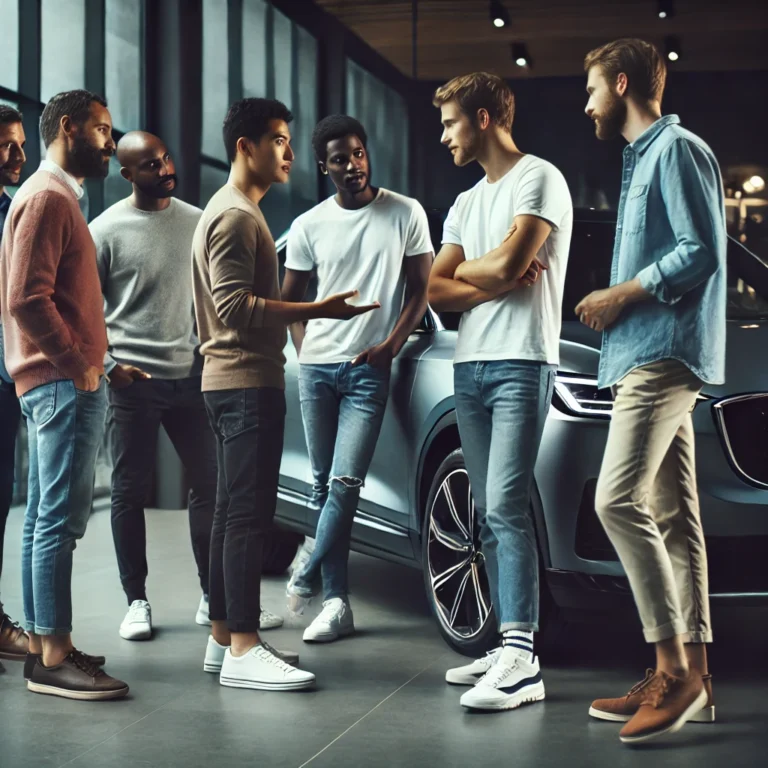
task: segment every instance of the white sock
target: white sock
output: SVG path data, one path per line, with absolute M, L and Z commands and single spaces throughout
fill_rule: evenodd
M 505 651 L 513 652 L 532 664 L 534 658 L 533 647 L 533 632 L 514 630 L 508 630 L 502 633 L 502 646 Z

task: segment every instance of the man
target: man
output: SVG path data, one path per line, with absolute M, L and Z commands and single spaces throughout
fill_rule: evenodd
M 313 686 L 315 676 L 289 665 L 298 661 L 297 654 L 275 651 L 259 637 L 259 596 L 264 537 L 271 528 L 276 505 L 285 415 L 284 374 L 286 326 L 318 317 L 351 318 L 379 305 L 353 307 L 345 302 L 357 292 L 346 292 L 317 303 L 288 303 L 280 300 L 276 248 L 259 204 L 273 183 L 287 183 L 294 155 L 288 126 L 293 116 L 281 102 L 250 97 L 233 103 L 226 117 L 223 130 L 226 152 L 231 164 L 229 182 L 211 198 L 198 225 L 193 242 L 193 279 L 196 316 L 204 362 L 202 386 L 209 417 L 217 439 L 218 479 L 217 500 L 211 544 L 210 587 L 210 617 L 213 625 L 203 669 L 219 672 L 222 686 L 270 690 L 292 690 Z
M 330 176 L 337 193 L 295 220 L 289 234 L 282 296 L 285 301 L 303 301 L 312 271 L 317 269 L 319 301 L 353 284 L 363 297 L 379 299 L 381 309 L 349 322 L 327 319 L 310 320 L 302 342 L 303 325 L 294 326 L 300 361 L 300 397 L 308 450 L 314 478 L 313 505 L 320 511 L 314 550 L 304 568 L 294 570 L 288 586 L 289 608 L 298 613 L 315 592 L 317 579 L 322 573 L 323 609 L 303 634 L 304 641 L 329 642 L 354 632 L 353 616 L 348 599 L 348 562 L 351 531 L 361 489 L 374 453 L 387 403 L 392 362 L 422 318 L 427 307 L 426 290 L 433 255 L 426 213 L 417 201 L 372 185 L 365 128 L 355 119 L 336 114 L 321 121 L 313 132 L 313 149 L 322 173 Z
M 573 216 L 570 194 L 562 174 L 548 162 L 520 152 L 511 135 L 515 98 L 503 79 L 482 72 L 457 78 L 436 91 L 433 103 L 440 108 L 444 130 L 442 139 L 459 167 L 476 160 L 487 174 L 478 184 L 458 197 L 445 222 L 443 244 L 430 275 L 429 300 L 436 311 L 463 311 L 455 353 L 454 382 L 458 426 L 481 531 L 482 548 L 503 645 L 484 658 L 446 673 L 447 682 L 475 686 L 460 698 L 466 708 L 504 710 L 545 698 L 538 658 L 534 655 L 533 633 L 538 630 L 539 570 L 536 538 L 530 506 L 530 493 L 539 445 L 552 394 L 559 353 L 561 307 Z
M 714 720 L 714 711 L 705 644 L 712 641 L 708 595 L 707 562 L 696 487 L 694 437 L 691 414 L 703 384 L 725 382 L 726 230 L 722 184 L 718 164 L 707 144 L 680 126 L 677 115 L 660 116 L 666 76 L 665 61 L 653 45 L 636 39 L 623 39 L 591 51 L 584 60 L 589 98 L 585 113 L 595 121 L 597 138 L 607 140 L 622 135 L 627 140 L 610 288 L 591 293 L 575 309 L 582 322 L 597 331 L 604 331 L 599 377 L 600 387 L 614 387 L 615 398 L 609 434 L 596 494 L 596 510 L 628 576 L 647 641 L 656 645 L 656 670 L 624 698 L 594 701 L 589 714 L 603 719 L 628 721 L 620 733 L 622 742 L 642 742 L 679 729 L 689 719 Z
M 3 362 L 3 331 L 0 323 L 0 578 L 2 574 L 4 535 L 13 495 L 15 468 L 15 447 L 20 415 L 20 408 L 13 384 Z M 21 114 L 11 107 L 0 103 L 0 240 L 12 200 L 5 189 L 6 185 L 18 185 L 22 167 L 27 160 L 24 152 L 25 138 Z M 28 636 L 4 611 L 0 592 L 0 659 L 24 661 L 28 650 Z M 4 668 L 0 661 L 0 672 Z
M 109 208 L 91 223 L 90 229 L 96 245 L 110 351 L 105 364 L 110 385 L 109 400 L 110 437 L 113 463 L 111 504 L 113 534 L 121 580 L 130 607 L 118 633 L 126 640 L 148 640 L 152 634 L 152 614 L 146 591 L 147 567 L 144 507 L 152 481 L 159 427 L 163 424 L 190 478 L 189 517 L 193 551 L 203 594 L 200 609 L 205 611 L 205 596 L 208 592 L 208 565 L 217 476 L 215 440 L 207 419 L 201 389 L 202 360 L 197 354 L 198 343 L 194 328 L 191 273 L 187 268 L 193 235 L 202 211 L 173 197 L 177 182 L 174 163 L 164 143 L 153 134 L 137 131 L 126 134 L 116 148 L 122 176 L 134 186 L 132 195 Z
M 71 572 L 75 543 L 84 534 L 91 507 L 96 455 L 103 431 L 106 406 L 103 361 L 107 346 L 94 243 L 78 204 L 84 178 L 105 178 L 114 148 L 110 115 L 102 97 L 79 89 L 54 96 L 45 107 L 40 122 L 41 136 L 47 151 L 40 168 L 18 190 L 9 213 L 0 255 L 0 299 L 5 336 L 5 359 L 27 422 L 29 441 L 29 482 L 22 548 L 22 585 L 29 642 L 28 687 L 33 692 L 84 700 L 103 700 L 125 696 L 129 686 L 102 671 L 103 658 L 88 656 L 75 648 L 72 641 Z

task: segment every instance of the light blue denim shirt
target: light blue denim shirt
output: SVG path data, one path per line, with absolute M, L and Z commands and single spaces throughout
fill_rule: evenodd
M 616 322 L 604 331 L 599 373 L 599 387 L 613 386 L 634 368 L 664 359 L 676 359 L 683 363 L 705 383 L 722 384 L 725 378 L 726 298 L 726 228 L 723 187 L 718 164 L 710 148 L 701 139 L 680 126 L 676 114 L 660 118 L 624 150 L 622 183 L 611 276 L 611 286 L 637 278 L 654 298 L 626 307 Z

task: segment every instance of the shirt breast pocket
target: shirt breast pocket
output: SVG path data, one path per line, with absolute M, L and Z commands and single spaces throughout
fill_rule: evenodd
M 648 198 L 648 185 L 636 185 L 630 188 L 625 206 L 624 217 L 624 230 L 626 234 L 635 235 L 645 231 L 646 227 L 647 204 Z

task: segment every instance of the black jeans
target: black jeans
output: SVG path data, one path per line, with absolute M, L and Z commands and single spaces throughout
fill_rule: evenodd
M 0 379 L 0 575 L 2 574 L 3 558 L 3 545 L 7 518 L 9 513 L 13 494 L 15 463 L 15 449 L 16 439 L 20 417 L 20 406 L 15 391 L 14 385 Z M 20 541 L 17 543 L 20 549 Z
M 205 392 L 205 400 L 211 424 L 216 435 L 219 472 L 216 508 L 211 543 L 210 566 L 210 619 L 217 621 L 226 621 L 230 631 L 243 633 L 259 631 L 260 585 L 264 540 L 272 526 L 276 506 L 283 441 L 286 407 L 284 391 L 276 388 L 248 388 Z
M 184 466 L 190 487 L 188 505 L 192 546 L 203 594 L 208 594 L 210 538 L 215 507 L 217 474 L 216 441 L 207 418 L 201 387 L 201 376 L 175 380 L 148 379 L 136 381 L 127 388 L 109 391 L 108 429 L 113 463 L 112 486 L 112 527 L 121 581 L 129 603 L 135 600 L 146 600 L 146 582 L 148 571 L 146 555 L 146 528 L 144 510 L 153 477 L 159 428 L 164 427 Z

